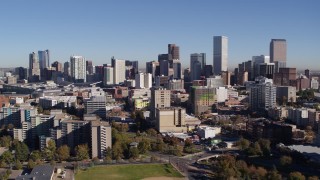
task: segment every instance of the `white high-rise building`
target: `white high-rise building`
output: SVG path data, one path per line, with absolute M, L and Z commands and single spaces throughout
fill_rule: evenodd
M 114 71 L 113 67 L 104 67 L 104 78 L 103 76 L 104 85 L 110 85 L 114 84 L 114 79 L 113 74 L 114 76 Z
M 71 56 L 70 59 L 70 63 L 71 77 L 72 77 L 74 81 L 79 82 L 86 82 L 86 61 L 84 57 L 80 56 Z
M 112 64 L 113 70 L 114 76 L 113 74 L 114 80 L 114 84 L 116 84 L 123 83 L 126 79 L 126 71 L 125 60 L 116 59 L 112 58 Z
M 221 71 L 227 71 L 228 69 L 228 37 L 224 36 L 214 36 L 213 39 L 213 64 L 214 74 L 219 75 L 217 74 L 221 74 Z
M 145 73 L 144 76 L 144 87 L 149 89 L 150 88 L 152 87 L 152 74 L 150 73 Z
M 135 75 L 135 86 L 137 89 L 141 89 L 144 88 L 144 73 L 139 73 Z
M 249 96 L 249 102 L 250 108 L 252 111 L 256 111 L 269 110 L 267 109 L 272 108 L 276 107 L 276 88 L 273 84 L 271 79 L 268 79 L 263 77 L 260 77 L 256 78 L 256 83 L 251 85 Z

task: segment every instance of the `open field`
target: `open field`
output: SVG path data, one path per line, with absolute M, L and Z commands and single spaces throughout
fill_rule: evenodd
M 76 174 L 75 179 L 78 180 L 82 180 L 105 179 L 110 179 L 115 180 L 119 179 L 124 180 L 132 180 L 156 177 L 169 177 L 173 179 L 177 179 L 182 178 L 184 177 L 170 165 L 168 164 L 147 164 L 142 165 L 119 165 L 99 166 L 93 167 L 86 170 L 81 170 Z

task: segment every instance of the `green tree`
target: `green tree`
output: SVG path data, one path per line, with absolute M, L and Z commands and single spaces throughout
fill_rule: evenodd
M 187 138 L 185 141 L 185 144 L 183 150 L 185 153 L 193 153 L 195 151 L 194 146 L 194 145 L 191 139 Z
M 105 151 L 105 157 L 111 159 L 112 159 L 112 149 L 109 147 L 107 147 Z
M 296 171 L 297 172 L 291 172 L 288 177 L 289 180 L 305 180 L 306 179 L 304 175 L 300 172 Z
M 15 169 L 18 170 L 22 169 L 22 164 L 18 159 L 15 163 Z
M 14 158 L 13 154 L 9 151 L 5 151 L 1 156 L 1 158 L 0 156 L 1 160 L 10 165 L 10 164 L 14 162 Z
M 36 165 L 36 163 L 31 159 L 29 159 L 27 166 L 28 169 L 33 169 Z
M 271 144 L 270 140 L 266 139 L 259 139 L 258 141 L 259 145 L 261 148 L 263 155 L 268 157 L 269 155 L 270 157 L 271 149 L 270 144 Z
M 250 144 L 250 141 L 244 138 L 239 138 L 241 139 L 237 142 L 237 146 L 242 150 L 246 150 L 245 149 L 249 148 Z
M 88 146 L 87 144 L 84 144 L 76 146 L 75 150 L 76 158 L 79 161 L 86 160 L 84 159 L 89 159 L 89 151 Z
M 280 173 L 279 175 L 279 173 L 275 167 L 273 167 L 273 169 L 267 173 L 266 177 L 268 178 L 266 179 L 275 180 L 282 180 L 282 177 Z
M 41 159 L 41 152 L 37 150 L 35 150 L 31 152 L 29 160 L 30 159 L 34 161 L 32 162 L 36 162 L 36 161 Z
M 217 175 L 219 179 L 227 179 L 236 178 L 239 174 L 239 172 L 237 171 L 235 158 L 231 156 L 227 155 L 223 156 L 219 156 L 217 159 L 217 162 L 215 167 L 216 169 Z
M 124 157 L 123 154 L 124 151 L 119 142 L 116 142 L 113 146 L 112 150 L 113 158 L 117 160 L 118 160 Z
M 49 140 L 47 145 L 48 146 L 44 148 L 43 153 L 43 154 L 45 158 L 46 159 L 50 161 L 54 159 L 55 154 L 56 150 L 56 145 L 54 140 Z
M 157 132 L 154 128 L 150 128 L 146 131 L 149 136 L 153 136 L 153 137 L 157 136 Z
M 241 177 L 245 178 L 243 179 L 248 179 L 249 173 L 249 169 L 247 163 L 243 160 L 240 160 L 236 161 L 236 167 L 241 174 Z
M 3 147 L 9 148 L 12 140 L 11 136 L 4 136 L 0 138 L 0 142 L 2 148 Z
M 19 141 L 14 141 L 12 146 L 12 150 L 16 151 L 15 152 L 15 156 L 17 160 L 22 161 L 24 162 L 28 160 L 29 152 L 30 154 L 28 146 L 24 143 Z
M 258 155 L 262 155 L 263 153 L 261 149 L 260 144 L 257 142 L 255 142 L 253 148 L 254 146 L 255 154 Z
M 291 164 L 292 162 L 292 158 L 289 156 L 281 156 L 280 160 L 280 164 L 283 166 L 287 166 Z
M 150 141 L 147 139 L 143 139 L 141 140 L 143 141 L 139 142 L 138 147 L 139 151 L 141 154 L 145 154 L 147 151 L 151 149 Z
M 138 148 L 134 147 L 131 147 L 129 151 L 129 157 L 135 159 L 139 157 L 139 152 Z
M 60 161 L 64 161 L 68 159 L 69 159 L 70 155 L 70 148 L 66 145 L 64 145 L 58 148 L 56 153 L 57 155 L 57 159 Z

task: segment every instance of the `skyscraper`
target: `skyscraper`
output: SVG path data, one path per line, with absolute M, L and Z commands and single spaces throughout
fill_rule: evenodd
M 39 62 L 37 54 L 35 52 L 31 52 L 33 53 L 29 54 L 29 77 L 31 81 L 35 81 L 39 80 L 40 76 L 40 73 Z
M 106 66 L 108 67 L 104 67 L 104 75 L 103 79 L 104 85 L 109 85 L 114 84 L 114 83 L 113 79 L 114 81 L 113 73 L 114 75 L 113 68 L 114 67 Z
M 48 67 L 50 65 L 49 54 L 49 50 L 46 50 L 42 51 L 38 51 L 39 59 L 40 69 L 43 70 L 43 69 Z
M 271 63 L 275 63 L 275 72 L 278 72 L 279 68 L 286 67 L 287 51 L 287 47 L 286 40 L 284 39 L 272 39 L 270 43 L 270 61 Z
M 179 46 L 178 46 L 174 44 L 168 44 L 168 54 L 171 54 L 171 58 L 173 59 L 169 59 L 167 60 L 180 59 L 179 50 Z
M 206 65 L 206 54 L 204 53 L 194 53 L 190 55 L 190 66 L 191 76 L 191 80 L 199 80 L 201 75 L 202 74 L 204 73 L 204 69 Z M 200 65 L 200 69 L 199 67 Z
M 55 68 L 56 71 L 61 72 L 62 72 L 62 64 L 60 62 L 56 61 L 54 63 L 53 62 L 51 66 Z
M 228 67 L 228 37 L 224 36 L 214 36 L 213 39 L 213 47 L 214 45 L 213 54 L 213 64 L 214 74 L 217 74 L 215 75 L 221 74 L 221 71 L 227 71 Z
M 125 74 L 126 76 L 126 71 L 125 60 L 115 59 L 112 57 L 111 62 L 112 60 L 112 64 L 114 75 L 114 83 L 116 84 L 123 83 L 126 79 Z
M 86 63 L 85 58 L 84 58 L 81 56 L 71 56 L 70 59 L 70 65 L 71 75 L 72 79 L 76 82 L 86 82 Z

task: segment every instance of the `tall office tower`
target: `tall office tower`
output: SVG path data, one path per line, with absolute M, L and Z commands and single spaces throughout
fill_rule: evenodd
M 70 62 L 71 78 L 76 82 L 86 82 L 86 67 L 85 58 L 84 58 L 81 56 L 71 56 L 70 58 Z
M 135 75 L 135 88 L 140 89 L 144 88 L 144 73 L 139 73 Z
M 114 75 L 113 68 L 114 67 L 108 66 L 106 67 L 104 67 L 104 75 L 103 79 L 104 85 L 110 85 L 114 84 L 114 82 L 113 79 L 114 81 L 113 73 Z
M 24 79 L 28 79 L 28 69 L 23 67 L 19 67 L 15 68 L 15 74 L 18 75 L 18 79 L 20 80 Z
M 90 74 L 88 75 L 93 74 L 93 64 L 91 60 L 87 60 L 86 63 L 86 67 L 87 73 Z
M 168 54 L 170 54 L 172 59 L 167 59 L 169 60 L 180 59 L 179 46 L 178 46 L 174 44 L 168 44 Z
M 91 131 L 91 142 L 90 146 L 91 152 L 91 158 L 92 158 L 96 157 L 100 159 L 104 159 L 106 155 L 106 150 L 109 146 L 111 149 L 112 145 L 111 127 L 108 122 L 100 121 L 101 120 L 90 121 Z
M 50 57 L 49 50 L 46 50 L 42 51 L 38 51 L 39 59 L 40 69 L 43 70 L 45 68 L 49 67 L 50 63 Z
M 263 111 L 270 109 L 268 108 L 272 108 L 276 107 L 276 87 L 273 85 L 272 80 L 264 77 L 259 77 L 257 78 L 256 79 L 256 83 L 251 85 L 250 89 L 249 98 L 249 106 L 252 112 L 253 111 Z
M 151 91 L 151 103 L 150 105 L 151 117 L 155 118 L 156 116 L 156 108 L 170 107 L 171 105 L 171 92 L 172 91 L 161 88 L 152 88 Z
M 287 53 L 287 44 L 285 39 L 272 39 L 270 43 L 270 61 L 271 63 L 275 63 L 275 72 L 278 72 L 279 68 L 286 67 Z
M 224 36 L 214 36 L 213 39 L 213 47 L 214 45 L 213 52 L 213 62 L 214 74 L 217 74 L 215 75 L 221 74 L 221 71 L 227 71 L 228 67 L 228 37 Z
M 270 58 L 269 56 L 261 55 L 259 56 L 254 56 L 252 57 L 253 67 L 253 75 L 254 73 L 253 78 L 254 78 L 258 77 L 260 73 L 260 64 L 266 63 L 270 63 Z
M 66 62 L 65 62 L 63 67 L 64 69 L 64 73 L 66 76 L 70 76 L 71 72 L 70 66 L 70 62 L 68 61 Z
M 258 75 L 263 76 L 267 78 L 272 79 L 273 79 L 275 68 L 275 64 L 273 63 L 262 63 L 261 65 L 260 63 L 259 70 L 260 74 Z
M 191 92 L 189 98 L 189 102 L 191 103 L 192 109 L 192 113 L 196 115 L 199 115 L 204 112 L 209 110 L 211 112 L 212 105 L 215 103 L 216 99 L 216 91 L 214 87 L 202 86 L 194 86 L 192 87 L 191 88 Z
M 126 79 L 125 74 L 126 76 L 126 71 L 125 60 L 116 59 L 115 60 L 113 56 L 111 60 L 111 61 L 113 69 L 114 74 L 113 78 L 114 76 L 114 84 L 118 84 L 123 83 Z
M 297 78 L 297 72 L 296 68 L 279 68 L 279 70 L 278 72 L 274 74 L 274 79 L 273 77 L 274 83 L 275 85 L 282 86 L 295 86 L 295 82 Z
M 160 66 L 160 75 L 169 76 L 169 71 L 170 65 L 169 60 L 163 60 L 159 62 Z
M 176 79 L 181 79 L 182 72 L 181 63 L 180 61 L 175 59 L 174 61 L 173 59 L 173 66 L 172 64 L 173 74 L 173 78 Z
M 103 81 L 104 71 L 104 66 L 96 66 L 94 67 L 95 71 L 94 75 L 95 77 L 95 81 Z
M 138 61 L 135 61 L 127 60 L 126 59 L 125 64 L 127 68 L 132 70 L 132 74 L 137 74 L 139 70 L 138 64 L 139 65 Z
M 31 52 L 33 53 L 29 54 L 29 77 L 31 81 L 35 81 L 39 80 L 40 76 L 40 70 L 38 57 L 36 53 L 35 52 Z
M 231 72 L 227 71 L 223 71 L 221 74 L 221 76 L 225 85 L 231 85 Z
M 172 55 L 170 54 L 159 54 L 158 56 L 158 60 L 159 64 L 162 60 L 172 60 Z
M 199 80 L 201 75 L 204 75 L 204 72 L 206 64 L 206 54 L 204 53 L 194 53 L 190 55 L 190 66 L 191 76 L 191 80 Z M 199 69 L 199 65 L 200 63 L 200 67 Z
M 310 71 L 311 70 L 307 69 L 305 71 L 305 76 L 310 79 Z
M 148 89 L 152 87 L 152 74 L 148 73 L 145 73 L 144 76 L 144 88 L 147 88 Z
M 54 63 L 53 62 L 51 66 L 55 68 L 56 71 L 61 72 L 62 72 L 62 64 L 60 62 L 56 61 Z
M 85 114 L 93 114 L 97 115 L 101 118 L 105 119 L 106 117 L 106 97 L 104 96 L 91 96 L 91 98 L 89 99 L 84 99 Z
M 152 74 L 152 76 L 153 79 L 158 75 L 160 74 L 156 74 L 156 70 L 157 68 L 155 67 L 159 67 L 159 62 L 155 61 L 150 61 L 152 62 L 146 62 L 146 73 L 148 73 Z

